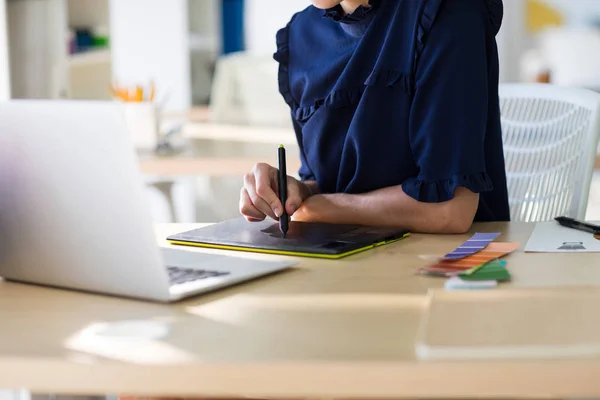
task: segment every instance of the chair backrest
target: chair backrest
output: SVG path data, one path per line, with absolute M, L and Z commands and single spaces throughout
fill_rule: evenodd
M 272 55 L 256 55 L 245 52 L 240 52 L 221 56 L 217 61 L 215 75 L 211 92 L 210 116 L 211 122 L 218 123 L 284 128 L 292 128 L 289 108 L 278 90 L 278 63 L 274 60 Z
M 501 116 L 511 217 L 513 221 L 535 222 L 552 220 L 555 216 L 564 215 L 581 219 L 585 218 L 591 179 L 598 147 L 600 103 L 600 94 L 585 89 L 561 87 L 545 84 L 501 84 L 500 89 Z

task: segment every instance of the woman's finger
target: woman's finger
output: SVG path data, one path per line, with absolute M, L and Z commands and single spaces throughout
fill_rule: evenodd
M 253 204 L 247 192 L 246 188 L 242 188 L 240 196 L 240 213 L 245 216 L 248 221 L 253 222 L 258 222 L 264 220 L 266 217 L 266 215 L 256 208 Z
M 278 217 L 282 215 L 283 211 L 283 207 L 276 191 L 277 189 L 277 170 L 274 168 L 266 164 L 257 164 L 254 170 L 254 173 L 256 181 L 255 185 L 256 193 L 262 200 L 268 204 L 274 215 Z
M 253 206 L 264 214 L 276 220 L 277 218 L 273 210 L 266 201 L 261 198 L 257 193 L 256 186 L 256 179 L 254 173 L 248 173 L 244 178 L 244 186 L 250 199 Z

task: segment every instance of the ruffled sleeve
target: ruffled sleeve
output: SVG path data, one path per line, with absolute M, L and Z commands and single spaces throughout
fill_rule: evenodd
M 279 86 L 279 90 L 285 101 L 290 107 L 293 126 L 299 147 L 300 152 L 301 166 L 298 172 L 300 179 L 304 181 L 312 180 L 316 180 L 315 176 L 308 164 L 302 142 L 302 129 L 296 116 L 299 106 L 292 96 L 290 84 L 289 69 L 289 63 L 290 53 L 289 49 L 290 27 L 296 16 L 295 15 L 287 25 L 287 26 L 278 31 L 276 37 L 277 51 L 274 55 L 274 59 L 279 63 L 278 82 Z
M 441 202 L 451 200 L 457 187 L 463 187 L 477 193 L 493 190 L 492 182 L 486 171 L 484 140 L 488 126 L 488 60 L 495 60 L 487 55 L 496 48 L 485 3 L 468 0 L 424 0 L 416 44 L 415 89 L 409 123 L 409 137 L 411 149 L 418 171 L 417 177 L 406 179 L 402 186 L 405 193 L 416 200 L 424 202 Z
M 290 56 L 289 47 L 289 30 L 294 18 L 283 28 L 277 32 L 276 37 L 277 52 L 273 56 L 275 60 L 279 63 L 278 80 L 279 90 L 287 104 L 291 107 L 294 105 L 294 100 L 291 91 L 289 76 L 289 60 Z

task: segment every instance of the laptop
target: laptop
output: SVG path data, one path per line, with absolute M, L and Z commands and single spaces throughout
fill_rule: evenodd
M 154 231 L 151 212 L 145 201 L 146 195 L 132 141 L 126 127 L 122 105 L 111 102 L 35 101 L 0 101 L 0 277 L 8 280 L 153 301 L 168 302 L 204 293 L 281 271 L 295 264 L 289 260 L 259 260 L 230 255 L 215 255 L 158 247 Z
M 329 259 L 339 259 L 404 239 L 410 234 L 407 230 L 387 227 L 371 227 L 341 224 L 330 224 L 306 222 L 291 222 L 286 237 L 282 236 L 278 222 L 268 219 L 261 222 L 248 222 L 242 217 L 201 228 L 169 236 L 166 240 L 175 245 L 191 246 L 285 255 Z

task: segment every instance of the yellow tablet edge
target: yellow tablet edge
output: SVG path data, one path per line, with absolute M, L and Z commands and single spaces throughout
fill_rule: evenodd
M 266 254 L 290 256 L 329 259 L 339 259 L 365 251 L 377 247 L 397 242 L 410 236 L 410 232 L 396 239 L 388 241 L 384 241 L 373 244 L 344 253 L 336 254 L 322 254 L 299 252 L 280 250 L 273 250 L 253 248 L 240 246 L 222 245 L 172 240 L 166 239 L 170 244 L 194 247 L 210 248 L 211 249 L 239 251 Z

